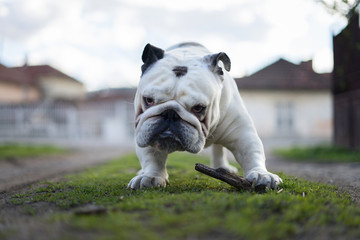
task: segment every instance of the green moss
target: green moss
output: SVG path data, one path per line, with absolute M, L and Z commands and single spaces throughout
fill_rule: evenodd
M 168 162 L 168 169 L 170 176 L 170 184 L 167 188 L 145 189 L 133 191 L 126 188 L 128 182 L 134 176 L 139 165 L 135 155 L 130 155 L 99 167 L 93 168 L 81 174 L 67 177 L 66 181 L 57 183 L 47 182 L 23 194 L 14 195 L 13 200 L 18 204 L 41 202 L 53 203 L 65 212 L 52 215 L 52 222 L 65 224 L 78 233 L 91 231 L 97 238 L 110 239 L 182 239 L 189 238 L 212 239 L 263 239 L 316 238 L 324 236 L 324 232 L 333 238 L 355 239 L 360 237 L 360 208 L 352 203 L 349 195 L 341 193 L 333 186 L 318 183 L 314 183 L 280 174 L 284 181 L 281 187 L 283 192 L 271 191 L 264 194 L 240 191 L 222 182 L 199 173 L 193 169 L 196 162 L 208 164 L 208 158 L 186 154 L 172 154 Z M 87 204 L 105 206 L 108 210 L 106 214 L 86 216 L 75 214 L 76 209 Z
M 65 149 L 49 145 L 31 145 L 9 144 L 3 144 L 5 145 L 0 145 L 0 159 L 10 158 L 27 157 L 31 157 L 44 155 L 48 155 L 61 154 L 66 152 L 66 150 Z
M 354 151 L 339 147 L 331 146 L 316 146 L 312 147 L 295 147 L 287 149 L 279 149 L 275 150 L 275 154 L 279 156 L 293 160 L 308 162 L 360 162 L 360 152 Z

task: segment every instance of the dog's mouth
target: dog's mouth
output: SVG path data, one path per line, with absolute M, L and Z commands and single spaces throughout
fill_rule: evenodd
M 159 137 L 162 138 L 178 138 L 169 130 L 171 129 L 167 129 L 167 130 L 159 134 Z
M 185 149 L 182 142 L 180 138 L 169 129 L 168 129 L 153 137 L 151 145 L 160 151 L 164 151 L 165 150 L 169 152 L 180 151 L 184 151 Z

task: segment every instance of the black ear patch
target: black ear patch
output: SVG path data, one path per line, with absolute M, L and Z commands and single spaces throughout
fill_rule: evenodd
M 231 67 L 231 63 L 230 59 L 227 55 L 226 53 L 222 52 L 219 53 L 206 56 L 205 57 L 208 62 L 209 62 L 209 66 L 210 70 L 220 75 L 223 75 L 223 73 L 222 69 L 218 66 L 218 62 L 221 61 L 223 62 L 224 67 L 226 71 L 230 71 Z
M 148 43 L 145 47 L 143 51 L 142 58 L 142 60 L 144 64 L 141 66 L 142 74 L 155 62 L 163 58 L 164 56 L 164 50 L 163 50 L 152 45 Z
M 175 73 L 176 77 L 181 77 L 187 74 L 188 68 L 185 66 L 176 66 L 171 70 Z

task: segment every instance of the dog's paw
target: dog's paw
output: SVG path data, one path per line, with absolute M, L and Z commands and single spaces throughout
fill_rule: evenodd
M 168 179 L 158 176 L 152 176 L 142 175 L 138 175 L 140 176 L 136 176 L 132 179 L 131 180 L 128 185 L 128 188 L 136 190 L 136 189 L 158 187 L 167 187 L 165 186 L 169 183 Z
M 269 172 L 266 170 L 262 169 L 254 168 L 247 173 L 245 178 L 255 186 L 260 186 L 260 185 L 268 187 L 274 189 L 276 189 L 281 182 L 282 184 L 282 179 L 277 175 Z

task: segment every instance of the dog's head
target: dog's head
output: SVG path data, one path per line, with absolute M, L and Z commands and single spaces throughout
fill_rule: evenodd
M 176 151 L 185 151 L 196 153 L 202 150 L 212 127 L 218 123 L 219 117 L 219 108 L 224 70 L 230 71 L 230 60 L 225 53 L 211 54 L 205 48 L 198 44 L 183 44 L 166 51 L 147 44 L 143 52 L 142 58 L 143 62 L 141 79 L 135 97 L 135 113 L 136 122 L 135 126 L 136 142 L 139 147 L 151 146 L 161 151 L 171 152 Z

